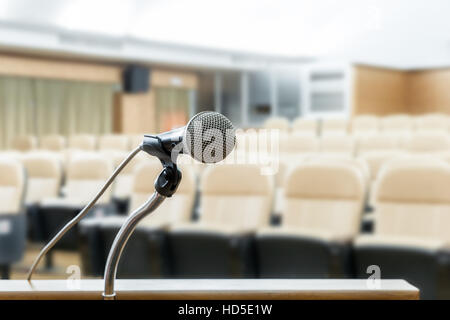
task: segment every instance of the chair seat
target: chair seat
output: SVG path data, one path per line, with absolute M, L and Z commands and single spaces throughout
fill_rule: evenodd
M 182 224 L 177 224 L 171 227 L 170 230 L 173 233 L 191 232 L 206 233 L 212 233 L 226 235 L 251 233 L 255 230 L 247 228 L 241 228 L 233 226 L 205 223 L 184 223 Z
M 432 251 L 436 251 L 444 248 L 449 247 L 449 244 L 439 240 L 407 237 L 380 235 L 362 235 L 355 239 L 354 245 L 358 248 L 359 247 L 382 246 L 391 247 L 405 247 L 418 248 Z
M 268 237 L 272 236 L 277 237 L 290 237 L 309 238 L 329 242 L 333 241 L 344 242 L 348 241 L 351 237 L 350 236 L 346 237 L 328 232 L 328 231 L 313 229 L 297 227 L 292 227 L 284 226 L 282 227 L 272 227 L 264 228 L 257 232 L 257 236 L 261 236 Z

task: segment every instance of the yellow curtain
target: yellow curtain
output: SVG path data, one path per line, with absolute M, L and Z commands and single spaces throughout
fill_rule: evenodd
M 81 133 L 102 134 L 112 132 L 114 84 L 80 82 L 42 79 L 33 79 L 17 77 L 0 77 L 0 147 L 9 147 L 9 142 L 15 135 L 24 134 L 32 134 L 38 137 L 49 134 L 59 134 L 66 135 Z
M 35 130 L 34 121 L 34 106 L 32 81 L 30 79 L 10 77 L 2 77 L 0 80 L 0 146 L 4 147 L 8 147 L 10 142 L 15 135 L 33 134 Z

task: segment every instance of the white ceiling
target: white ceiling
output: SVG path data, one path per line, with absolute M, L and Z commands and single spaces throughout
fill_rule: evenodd
M 293 57 L 316 57 L 339 58 L 356 62 L 407 69 L 450 66 L 450 0 L 309 0 L 297 1 L 279 0 L 275 1 L 261 0 L 228 0 L 224 1 L 202 0 L 177 1 L 163 0 L 0 0 L 0 21 L 10 23 L 53 28 L 57 30 L 74 31 L 107 35 L 116 38 L 132 38 L 238 51 Z

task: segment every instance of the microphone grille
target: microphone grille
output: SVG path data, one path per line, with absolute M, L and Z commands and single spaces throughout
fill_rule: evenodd
M 236 142 L 235 129 L 230 120 L 220 113 L 214 112 L 201 112 L 194 116 L 187 125 L 184 138 L 186 153 L 191 155 L 195 159 L 204 163 L 215 163 L 224 159 L 233 149 Z

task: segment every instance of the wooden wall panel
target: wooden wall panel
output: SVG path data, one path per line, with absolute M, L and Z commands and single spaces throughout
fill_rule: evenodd
M 115 133 L 133 134 L 154 133 L 155 127 L 154 96 L 153 92 L 148 92 L 150 93 L 132 94 L 120 93 L 116 95 L 116 100 L 114 116 L 114 129 Z
M 3 55 L 0 54 L 0 75 L 21 76 L 25 77 L 55 79 L 79 81 L 87 81 L 113 83 L 121 83 L 121 78 L 122 68 L 118 66 L 108 66 L 100 64 L 90 63 L 85 63 L 66 61 L 57 61 L 49 59 Z
M 408 112 L 406 102 L 407 76 L 404 72 L 395 70 L 364 66 L 354 66 L 354 73 L 353 100 L 353 115 L 366 114 L 370 114 L 383 115 L 397 113 L 404 113 Z
M 408 72 L 407 104 L 411 113 L 416 114 L 437 112 L 442 113 L 450 113 L 450 69 L 441 69 L 437 70 L 431 70 Z

